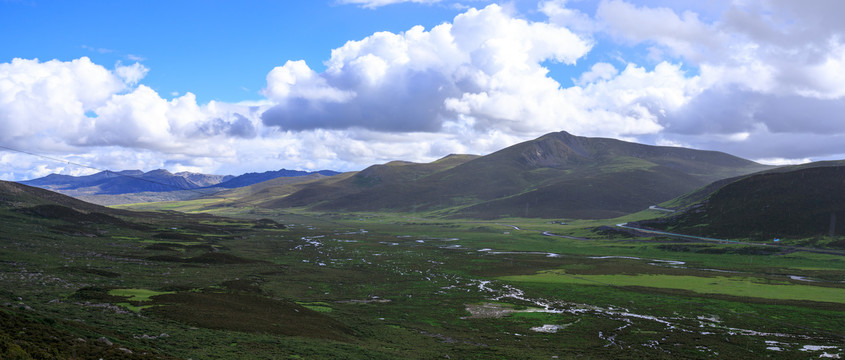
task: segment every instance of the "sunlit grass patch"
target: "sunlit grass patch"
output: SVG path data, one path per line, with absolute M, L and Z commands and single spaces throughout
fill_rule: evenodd
M 686 290 L 703 294 L 713 294 L 781 300 L 801 300 L 840 303 L 845 303 L 845 289 L 840 288 L 804 285 L 800 285 L 754 277 L 724 276 L 708 277 L 677 275 L 647 274 L 629 275 L 580 275 L 568 274 L 563 271 L 552 270 L 542 272 L 532 275 L 524 275 L 500 277 L 501 280 L 517 282 L 572 284 L 602 286 L 632 286 Z
M 328 313 L 334 310 L 328 303 L 324 302 L 298 302 L 296 303 L 306 308 L 317 312 L 324 313 Z
M 163 292 L 145 289 L 131 288 L 127 289 L 114 289 L 109 291 L 108 294 L 112 296 L 127 297 L 128 302 L 119 302 L 115 304 L 135 313 L 140 313 L 141 310 L 153 307 L 154 305 L 147 303 L 151 301 L 153 296 L 176 293 L 173 291 L 167 291 Z
M 159 295 L 168 294 L 172 294 L 176 292 L 170 291 L 164 291 L 164 292 L 145 289 L 133 289 L 114 289 L 109 291 L 108 294 L 114 296 L 128 297 L 128 301 L 139 302 L 150 301 L 151 297 Z

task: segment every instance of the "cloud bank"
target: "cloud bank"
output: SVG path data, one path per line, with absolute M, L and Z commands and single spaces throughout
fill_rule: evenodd
M 142 81 L 151 70 L 139 62 L 107 68 L 84 57 L 70 61 L 19 59 L 0 64 L 0 141 L 3 145 L 109 169 L 158 168 L 233 174 L 282 168 L 356 170 L 371 164 L 393 160 L 428 161 L 453 153 L 483 154 L 553 131 L 726 151 L 744 157 L 784 163 L 845 156 L 845 140 L 845 26 L 837 17 L 845 8 L 840 2 L 730 1 L 713 4 L 707 15 L 681 8 L 640 6 L 624 0 L 602 0 L 592 14 L 569 7 L 565 0 L 539 2 L 531 20 L 511 8 L 494 5 L 470 9 L 431 29 L 416 25 L 401 33 L 379 32 L 334 48 L 320 73 L 304 61 L 291 59 L 269 71 L 259 100 L 250 103 L 198 102 L 192 93 L 167 99 Z M 1 152 L 4 179 L 32 178 L 52 172 L 72 173 L 90 171 L 33 159 L 29 155 Z M 340 1 L 372 9 L 400 1 L 382 0 Z

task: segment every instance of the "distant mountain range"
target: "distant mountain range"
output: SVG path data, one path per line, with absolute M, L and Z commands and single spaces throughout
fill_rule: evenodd
M 186 172 L 182 172 L 174 174 L 166 170 L 159 169 L 147 172 L 143 172 L 139 170 L 129 170 L 116 172 L 106 171 L 86 176 L 75 176 L 52 174 L 45 177 L 27 181 L 22 181 L 21 183 L 54 191 L 73 196 L 82 195 L 113 194 L 120 194 L 142 192 L 163 192 L 196 189 L 216 185 L 234 178 L 233 176 L 199 174 Z
M 238 176 L 224 175 L 211 175 L 186 172 L 173 173 L 160 169 L 147 172 L 136 170 L 129 170 L 116 172 L 106 171 L 86 176 L 75 176 L 52 174 L 45 177 L 27 181 L 21 183 L 89 200 L 94 196 L 154 193 L 194 191 L 194 198 L 214 191 L 198 191 L 203 189 L 218 188 L 223 188 L 227 189 L 251 185 L 280 177 L 299 177 L 314 174 L 325 176 L 331 176 L 339 173 L 327 170 L 313 172 L 299 171 L 282 169 L 277 171 L 269 171 L 262 173 L 249 173 Z M 183 198 L 186 196 L 177 196 Z
M 319 174 L 325 176 L 333 176 L 339 174 L 339 172 L 328 170 L 324 170 L 311 172 L 303 171 L 281 169 L 276 171 L 269 171 L 261 173 L 247 173 L 224 181 L 216 185 L 216 187 L 229 188 L 229 189 L 247 186 L 278 178 L 283 177 L 296 177 L 305 176 L 313 174 Z
M 673 198 L 717 180 L 773 168 L 720 152 L 695 150 L 675 147 L 651 146 L 612 139 L 579 137 L 561 131 L 512 146 L 486 156 L 454 155 L 426 164 L 398 161 L 372 166 L 361 171 L 303 183 L 242 188 L 227 197 L 269 208 L 301 207 L 321 211 L 373 211 L 426 212 L 442 216 L 480 218 L 521 217 L 564 218 L 611 218 L 638 211 Z

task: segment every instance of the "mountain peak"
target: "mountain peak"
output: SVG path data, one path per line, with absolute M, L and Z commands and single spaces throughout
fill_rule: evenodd
M 515 216 L 534 217 L 610 218 L 634 212 L 667 200 L 718 179 L 750 173 L 767 167 L 723 153 L 646 145 L 613 139 L 575 136 L 565 132 L 556 132 L 506 148 L 482 157 L 464 157 L 451 155 L 427 164 L 412 164 L 397 162 L 372 166 L 340 181 L 310 183 L 260 205 L 275 208 L 291 206 L 309 206 L 320 211 L 445 211 L 454 216 L 488 218 Z
M 170 176 L 174 175 L 167 170 L 165 169 L 155 169 L 157 170 L 152 170 L 144 174 L 147 175 L 159 175 Z
M 531 167 L 560 167 L 574 162 L 579 163 L 584 161 L 592 157 L 592 153 L 590 149 L 594 139 L 572 135 L 564 131 L 547 134 L 537 139 L 524 143 L 524 149 L 522 149 L 520 162 Z

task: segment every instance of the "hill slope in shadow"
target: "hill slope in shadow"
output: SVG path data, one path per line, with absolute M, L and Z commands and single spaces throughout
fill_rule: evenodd
M 717 187 L 701 200 L 688 205 L 684 212 L 676 216 L 643 224 L 688 234 L 729 238 L 768 239 L 782 237 L 808 237 L 832 234 L 838 236 L 845 236 L 845 162 L 825 162 L 785 168 L 743 177 Z

